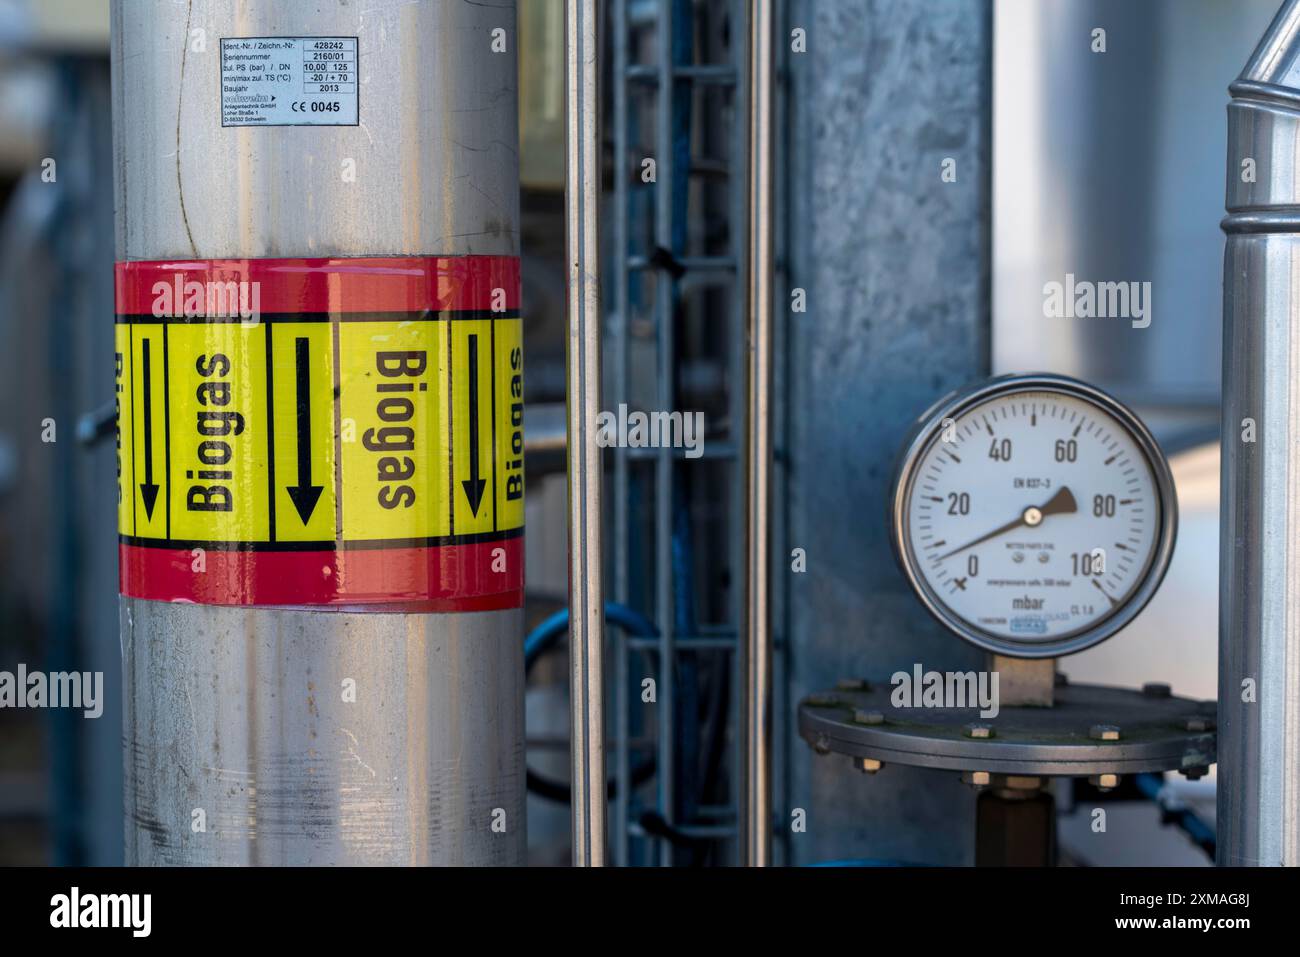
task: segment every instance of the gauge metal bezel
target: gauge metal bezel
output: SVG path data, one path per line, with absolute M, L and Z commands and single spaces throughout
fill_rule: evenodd
M 1130 409 L 1102 390 L 1072 378 L 1052 373 L 1003 375 L 945 395 L 922 414 L 904 444 L 897 464 L 890 501 L 890 541 L 902 572 L 927 611 L 950 631 L 972 644 L 992 653 L 1021 658 L 1050 658 L 1076 653 L 1108 639 L 1136 618 L 1159 587 L 1167 571 L 1175 545 L 1178 519 L 1176 495 L 1167 459 L 1151 432 Z M 1096 406 L 1123 426 L 1146 458 L 1154 481 L 1161 513 L 1153 550 L 1137 585 L 1123 602 L 1091 626 L 1047 641 L 1014 639 L 986 632 L 960 618 L 930 586 L 921 573 L 907 533 L 907 509 L 920 460 L 938 438 L 944 419 L 957 419 L 967 411 L 990 400 L 1022 392 L 1048 392 L 1061 394 Z

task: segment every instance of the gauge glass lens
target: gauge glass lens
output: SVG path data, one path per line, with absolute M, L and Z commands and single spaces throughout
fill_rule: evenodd
M 933 601 L 976 632 L 1021 643 L 1052 642 L 1096 627 L 1123 606 L 1144 581 L 1158 545 L 1161 522 L 1161 500 L 1153 469 L 1143 448 L 1123 423 L 1101 406 L 1072 394 L 1038 390 L 998 394 L 939 424 L 919 455 L 904 504 L 905 542 L 911 566 Z

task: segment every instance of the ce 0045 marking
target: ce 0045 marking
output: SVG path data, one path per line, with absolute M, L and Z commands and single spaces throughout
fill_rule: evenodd
M 250 37 L 221 39 L 221 114 L 224 127 L 251 126 L 356 126 L 359 122 L 358 37 Z

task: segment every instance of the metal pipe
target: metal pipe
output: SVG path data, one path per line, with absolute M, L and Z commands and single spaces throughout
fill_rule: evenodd
M 566 0 L 566 259 L 568 270 L 568 334 L 567 351 L 570 668 L 573 863 L 577 866 L 604 866 L 606 858 L 606 789 L 603 660 L 604 656 L 602 510 L 602 458 L 596 435 L 601 399 L 601 353 L 598 222 L 600 179 L 598 14 L 596 0 Z
M 733 163 L 729 174 L 730 222 L 728 252 L 735 263 L 745 263 L 747 254 L 747 211 L 749 207 L 749 184 L 747 178 L 749 143 L 747 74 L 750 0 L 731 0 L 732 29 L 730 46 L 731 68 L 737 80 L 734 93 L 733 116 L 729 147 Z M 729 487 L 729 526 L 733 530 L 729 556 L 733 568 L 746 568 L 748 543 L 743 533 L 747 520 L 747 491 L 748 477 L 739 423 L 748 422 L 748 390 L 734 385 L 727 389 L 729 414 L 737 453 L 731 464 Z M 742 690 L 747 680 L 747 656 L 744 651 L 747 589 L 739 586 L 733 595 L 730 613 L 730 680 L 737 693 L 731 695 L 729 718 L 733 728 L 744 729 L 747 697 Z M 748 297 L 744 285 L 749 279 L 742 269 L 735 272 L 728 327 L 734 344 L 727 367 L 732 384 L 747 383 L 749 351 L 738 346 L 746 340 L 748 317 Z M 742 866 L 749 858 L 742 814 L 745 803 L 747 735 L 735 732 L 731 744 L 733 771 L 730 790 L 735 832 L 735 861 Z
M 1300 0 L 1290 0 L 1282 7 L 1237 81 L 1229 88 L 1228 131 L 1223 365 L 1217 859 L 1223 865 L 1300 865 L 1300 604 L 1300 450 L 1293 439 L 1300 424 L 1300 171 Z
M 203 0 L 163 5 L 114 0 L 112 64 L 118 261 L 176 263 L 231 260 L 236 270 L 269 258 L 518 256 L 517 94 L 514 4 L 365 4 Z M 522 618 L 519 608 L 441 614 L 179 603 L 123 597 L 120 616 L 125 683 L 126 858 L 132 864 L 522 864 L 525 858 Z M 360 75 L 357 125 L 223 126 L 222 38 L 346 38 Z M 295 94 L 306 96 L 305 45 L 288 55 L 279 44 L 272 69 L 295 75 Z M 493 37 L 503 35 L 509 52 L 492 53 Z M 215 342 L 232 333 L 198 325 Z M 214 547 L 205 555 L 209 568 L 221 557 Z
M 613 362 L 614 386 L 611 393 L 617 403 L 630 400 L 630 360 L 629 339 L 630 315 L 628 267 L 629 245 L 629 114 L 628 91 L 629 49 L 628 0 L 613 0 L 613 102 L 614 124 L 615 249 L 614 258 L 615 291 L 613 336 L 615 353 Z M 620 634 L 615 653 L 615 731 L 617 743 L 616 769 L 617 787 L 614 818 L 614 840 L 615 864 L 625 866 L 629 863 L 630 849 L 628 830 L 631 796 L 630 728 L 629 697 L 630 664 L 628 638 Z M 614 511 L 613 520 L 615 601 L 623 605 L 629 602 L 630 475 L 628 450 L 620 446 L 614 452 Z
M 771 381 L 774 262 L 774 132 L 772 118 L 774 89 L 773 0 L 754 0 L 751 16 L 749 48 L 750 82 L 748 124 L 749 128 L 748 331 L 748 385 L 746 532 L 746 590 L 744 716 L 745 754 L 745 861 L 750 866 L 769 866 L 771 850 L 771 723 L 772 655 L 769 569 L 770 531 L 770 475 L 772 455 Z
M 675 467 L 672 448 L 666 444 L 655 453 L 655 504 L 654 517 L 656 616 L 659 628 L 657 709 L 656 771 L 658 811 L 670 823 L 676 818 L 676 767 L 674 713 L 676 705 L 676 618 L 674 606 L 672 528 Z M 673 115 L 675 86 L 671 79 L 673 63 L 673 0 L 659 0 L 656 15 L 656 58 L 660 82 L 657 88 L 655 135 L 657 161 L 654 220 L 656 245 L 675 254 L 673 231 L 674 185 Z M 670 271 L 661 268 L 656 275 L 655 302 L 657 337 L 657 399 L 666 410 L 673 408 L 675 393 L 675 281 Z M 668 840 L 658 841 L 659 862 L 663 867 L 672 864 L 673 846 Z

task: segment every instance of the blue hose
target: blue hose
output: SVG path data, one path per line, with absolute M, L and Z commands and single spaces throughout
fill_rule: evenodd
M 897 867 L 902 868 L 923 866 L 904 862 L 885 859 L 867 858 L 857 859 L 839 859 L 812 863 L 805 866 L 812 867 Z
M 569 610 L 565 608 L 552 614 L 536 626 L 524 639 L 525 676 L 536 661 L 568 631 L 570 618 Z M 605 604 L 605 618 L 608 623 L 615 625 L 630 635 L 641 637 L 653 637 L 658 633 L 653 623 L 637 612 L 626 606 L 613 602 Z M 571 791 L 568 782 L 548 780 L 532 770 L 526 769 L 526 785 L 529 791 L 548 800 L 564 803 L 571 801 Z M 654 759 L 632 770 L 631 784 L 634 789 L 654 774 Z M 614 795 L 615 781 L 611 779 L 607 786 L 607 798 Z
M 569 608 L 564 608 L 547 617 L 528 634 L 524 641 L 525 669 L 526 675 L 538 658 L 568 631 L 570 617 Z M 658 634 L 654 624 L 638 612 L 626 606 L 609 601 L 605 606 L 605 619 L 608 623 L 616 625 L 628 634 L 639 637 L 652 637 Z
M 1162 775 L 1147 773 L 1135 775 L 1135 786 L 1142 795 L 1156 804 L 1161 811 L 1163 822 L 1173 824 L 1182 830 L 1190 840 L 1204 851 L 1213 859 L 1216 854 L 1216 836 L 1214 831 L 1190 809 L 1167 806 L 1159 797 L 1164 784 Z

